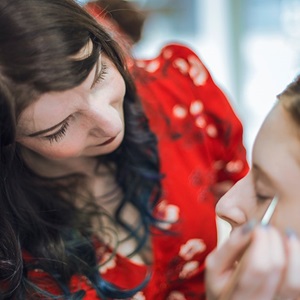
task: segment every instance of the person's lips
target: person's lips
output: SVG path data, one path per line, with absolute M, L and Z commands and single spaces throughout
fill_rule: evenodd
M 115 140 L 116 137 L 112 137 L 114 138 L 111 138 L 100 144 L 96 145 L 97 146 L 102 146 L 107 145 L 111 143 Z

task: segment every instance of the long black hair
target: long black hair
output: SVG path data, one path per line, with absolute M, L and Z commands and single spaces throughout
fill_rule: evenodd
M 161 190 L 156 138 L 150 130 L 132 81 L 118 46 L 96 21 L 73 0 L 0 0 L 0 7 L 0 208 L 0 299 L 34 299 L 34 295 L 57 299 L 81 299 L 84 295 L 84 290 L 72 295 L 67 286 L 72 275 L 81 274 L 88 278 L 101 298 L 129 298 L 145 285 L 148 278 L 137 287 L 131 290 L 123 290 L 102 278 L 99 273 L 94 248 L 94 234 L 91 228 L 93 220 L 101 211 L 91 199 L 83 209 L 77 209 L 72 200 L 81 195 L 76 187 L 81 182 L 82 176 L 77 174 L 61 180 L 52 180 L 40 177 L 27 167 L 22 157 L 21 146 L 16 141 L 16 128 L 19 116 L 23 109 L 45 92 L 69 90 L 83 82 L 97 62 L 101 51 L 114 63 L 125 81 L 126 91 L 124 102 L 125 128 L 125 136 L 120 146 L 114 152 L 99 158 L 99 164 L 114 164 L 116 181 L 122 190 L 123 197 L 116 212 L 115 220 L 127 229 L 138 242 L 135 251 L 139 251 L 147 240 L 150 228 L 156 221 L 152 214 L 153 209 L 159 198 Z M 27 273 L 34 268 L 38 268 L 49 274 L 61 289 L 61 298 L 56 297 L 29 280 Z M 129 201 L 140 213 L 140 223 L 136 228 L 132 228 L 122 220 L 122 210 Z M 90 39 L 93 43 L 93 52 L 87 57 L 80 61 L 71 58 L 87 44 Z M 24 260 L 24 253 L 28 253 L 35 259 L 28 261 Z M 140 235 L 140 227 L 144 228 Z

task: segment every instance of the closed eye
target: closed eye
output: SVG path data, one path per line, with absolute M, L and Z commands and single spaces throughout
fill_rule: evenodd
M 92 88 L 99 83 L 104 80 L 107 73 L 108 68 L 107 64 L 103 63 L 101 63 L 101 69 L 94 81 L 92 87 Z
M 58 131 L 50 135 L 48 135 L 41 138 L 43 138 L 49 140 L 50 143 L 57 142 L 59 142 L 65 135 L 68 128 L 70 124 L 69 121 L 69 117 Z
M 268 196 L 270 195 L 266 195 L 256 194 L 256 197 L 259 202 L 262 202 L 271 200 L 274 196 L 272 195 Z

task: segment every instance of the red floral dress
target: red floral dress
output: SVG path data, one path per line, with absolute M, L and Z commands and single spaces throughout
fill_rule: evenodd
M 229 180 L 235 182 L 244 176 L 248 170 L 245 149 L 242 143 L 242 127 L 231 106 L 221 90 L 217 87 L 206 68 L 194 52 L 182 45 L 167 45 L 155 59 L 139 60 L 130 67 L 136 82 L 138 91 L 151 127 L 157 136 L 161 163 L 161 171 L 165 176 L 163 180 L 163 195 L 155 211 L 156 216 L 173 223 L 161 223 L 163 228 L 171 230 L 174 234 L 165 234 L 155 231 L 152 237 L 152 243 L 154 259 L 151 278 L 146 288 L 135 295 L 132 299 L 139 300 L 178 300 L 205 299 L 204 290 L 204 263 L 207 255 L 217 244 L 217 235 L 215 217 L 215 198 L 211 190 L 215 183 Z M 118 255 L 98 269 L 105 279 L 125 288 L 132 288 L 142 282 L 149 270 L 144 266 L 133 262 L 125 257 Z M 86 290 L 85 300 L 99 299 L 95 291 L 84 277 L 73 276 L 71 283 L 71 291 Z M 47 280 L 42 272 L 34 270 L 28 276 Z M 102 260 L 111 253 L 103 254 L 100 249 Z M 55 291 L 55 285 L 50 290 Z

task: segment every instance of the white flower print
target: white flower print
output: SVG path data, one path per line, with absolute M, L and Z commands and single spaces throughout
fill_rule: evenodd
M 196 272 L 199 266 L 199 262 L 197 261 L 190 261 L 183 265 L 183 267 L 180 273 L 179 274 L 179 278 L 183 279 L 188 278 L 194 275 Z
M 173 53 L 173 51 L 169 49 L 168 49 L 164 51 L 163 54 L 164 58 L 166 59 L 170 59 L 172 57 Z
M 185 244 L 180 247 L 179 256 L 186 260 L 190 260 L 197 254 L 201 253 L 206 250 L 206 245 L 203 241 L 202 239 L 189 239 Z
M 130 299 L 134 300 L 146 300 L 146 298 L 143 293 L 144 292 L 139 291 L 141 292 L 139 292 L 133 296 L 134 297 Z
M 179 220 L 179 211 L 180 213 L 179 207 L 171 204 L 168 204 L 166 200 L 162 200 L 157 207 L 157 211 L 158 213 L 157 217 L 162 220 L 165 221 L 169 222 L 170 223 L 165 223 L 161 222 L 160 225 L 161 228 L 166 229 L 168 229 L 173 225 L 171 224 Z
M 231 161 L 226 164 L 226 169 L 227 171 L 232 173 L 239 172 L 242 170 L 243 166 L 243 162 L 241 160 L 237 160 L 235 161 Z
M 202 116 L 198 116 L 195 121 L 196 126 L 200 128 L 204 128 L 207 124 L 207 123 L 204 117 Z
M 182 293 L 178 291 L 172 291 L 168 296 L 166 300 L 186 300 L 186 298 L 183 293 Z
M 204 106 L 202 102 L 198 100 L 196 100 L 192 102 L 190 106 L 190 112 L 192 115 L 196 115 L 201 113 L 203 110 Z
M 204 85 L 208 77 L 208 74 L 204 66 L 201 62 L 197 57 L 193 55 L 188 57 L 188 62 L 189 62 L 191 66 L 189 72 L 190 77 L 192 78 L 195 85 L 197 86 Z
M 217 128 L 213 125 L 211 124 L 207 126 L 206 131 L 208 135 L 209 136 L 213 138 L 215 138 L 216 137 L 218 133 Z
M 175 68 L 179 68 L 178 69 L 181 73 L 185 75 L 188 74 L 189 69 L 189 65 L 187 61 L 181 58 L 177 58 L 179 59 L 174 60 L 173 64 Z
M 173 64 L 175 68 L 178 68 L 181 73 L 185 75 L 188 74 L 191 78 L 196 86 L 204 85 L 207 80 L 208 76 L 208 74 L 204 66 L 200 60 L 194 55 L 192 55 L 187 58 L 187 62 L 185 59 L 179 58 L 175 60 Z
M 147 67 L 146 66 L 146 62 L 144 61 L 136 61 L 136 65 L 141 68 Z
M 102 265 L 99 268 L 100 273 L 102 274 L 106 273 L 109 269 L 112 269 L 116 267 L 116 256 L 114 256 L 111 258 L 110 258 L 112 254 L 110 253 L 104 253 L 101 258 L 101 261 L 99 263 Z
M 153 61 L 148 64 L 147 65 L 145 69 L 147 69 L 145 70 L 151 73 L 154 73 L 160 66 L 160 65 L 159 61 Z
M 176 118 L 180 119 L 184 119 L 187 115 L 187 113 L 188 113 L 186 108 L 180 105 L 175 105 L 173 108 L 173 114 Z

